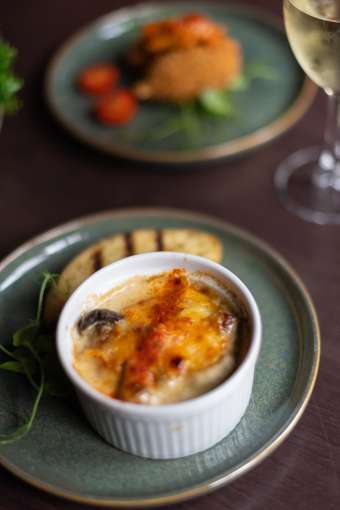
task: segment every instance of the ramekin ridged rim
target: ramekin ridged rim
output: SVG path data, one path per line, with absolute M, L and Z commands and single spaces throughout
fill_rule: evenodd
M 239 277 L 222 265 L 202 257 L 183 253 L 162 251 L 135 255 L 119 260 L 101 269 L 89 277 L 75 290 L 66 303 L 61 313 L 58 323 L 56 332 L 58 357 L 65 372 L 75 388 L 113 412 L 136 415 L 139 419 L 148 418 L 155 416 L 172 417 L 185 414 L 192 415 L 204 408 L 208 408 L 234 389 L 239 383 L 251 364 L 256 363 L 261 346 L 262 332 L 262 323 L 260 313 L 254 297 L 248 288 Z M 135 263 L 136 267 L 135 275 L 138 275 L 138 264 L 148 260 L 173 261 L 168 269 L 179 267 L 185 263 L 188 270 L 188 265 L 198 263 L 217 280 L 219 279 L 216 273 L 224 277 L 234 285 L 247 306 L 252 326 L 250 346 L 244 359 L 231 376 L 215 388 L 195 398 L 172 404 L 165 404 L 153 406 L 120 401 L 107 396 L 95 389 L 80 376 L 67 358 L 64 349 L 64 338 L 66 333 L 69 343 L 73 341 L 68 331 L 70 324 L 74 325 L 79 316 L 68 317 L 74 301 L 78 299 L 83 295 L 84 302 L 90 289 L 96 280 L 101 278 L 103 274 L 107 274 L 119 268 Z M 156 269 L 153 274 L 161 272 Z M 100 288 L 97 293 L 101 293 Z

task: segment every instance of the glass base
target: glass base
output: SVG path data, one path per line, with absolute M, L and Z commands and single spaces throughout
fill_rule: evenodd
M 275 185 L 279 193 L 279 197 L 282 203 L 287 209 L 305 220 L 319 224 L 335 224 L 340 223 L 340 176 L 337 177 L 328 170 L 320 170 L 319 163 L 321 148 L 307 148 L 294 153 L 281 163 L 275 175 Z

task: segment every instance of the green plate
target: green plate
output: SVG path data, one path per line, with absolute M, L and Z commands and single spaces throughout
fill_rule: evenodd
M 79 139 L 105 152 L 144 161 L 175 163 L 198 162 L 236 155 L 258 147 L 284 132 L 302 116 L 314 97 L 316 88 L 305 76 L 293 57 L 279 20 L 268 17 L 267 13 L 227 3 L 223 4 L 184 2 L 180 4 L 173 3 L 145 4 L 121 9 L 98 19 L 70 38 L 55 55 L 48 69 L 46 85 L 47 99 L 51 110 L 63 125 Z M 174 106 L 154 103 L 143 103 L 136 118 L 126 126 L 119 128 L 105 127 L 96 122 L 91 114 L 92 101 L 79 93 L 74 84 L 81 69 L 102 61 L 114 61 L 123 55 L 137 37 L 140 27 L 151 20 L 170 17 L 193 11 L 200 11 L 228 27 L 229 33 L 241 42 L 245 64 L 259 62 L 272 68 L 275 79 L 270 80 L 256 79 L 246 91 L 235 93 L 235 106 L 238 117 L 232 120 L 206 118 L 201 121 L 199 132 L 191 138 L 180 132 L 162 140 L 149 139 L 145 134 L 164 124 L 174 112 Z
M 142 227 L 192 227 L 209 231 L 220 237 L 224 247 L 223 264 L 237 274 L 252 291 L 259 306 L 264 326 L 263 345 L 257 367 L 251 403 L 243 419 L 233 432 L 210 450 L 183 459 L 155 461 L 135 457 L 117 450 L 107 444 L 91 429 L 76 402 L 67 402 L 50 397 L 44 400 L 31 432 L 17 443 L 0 448 L 0 462 L 10 471 L 31 484 L 56 495 L 86 503 L 111 506 L 149 506 L 178 501 L 207 492 L 231 481 L 256 465 L 275 449 L 295 426 L 303 411 L 312 392 L 318 369 L 320 345 L 317 317 L 309 297 L 299 279 L 279 255 L 250 235 L 220 221 L 195 214 L 163 209 L 139 209 L 104 213 L 75 221 L 43 234 L 22 246 L 0 264 L 0 338 L 8 340 L 13 332 L 33 316 L 41 271 L 59 271 L 70 258 L 90 243 L 112 233 Z M 29 410 L 32 399 L 31 391 L 18 375 L 2 372 L 0 376 L 0 431 L 6 432 L 17 423 L 17 413 L 22 417 Z

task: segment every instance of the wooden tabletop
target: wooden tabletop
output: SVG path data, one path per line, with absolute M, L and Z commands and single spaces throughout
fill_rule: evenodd
M 321 324 L 322 348 L 321 368 L 314 393 L 303 417 L 286 441 L 258 467 L 233 483 L 207 496 L 178 505 L 182 510 L 239 510 L 319 510 L 340 509 L 340 312 L 340 226 L 320 226 L 304 223 L 280 207 L 273 185 L 273 174 L 279 163 L 295 149 L 320 143 L 325 115 L 325 99 L 320 92 L 309 112 L 290 132 L 267 147 L 242 159 L 213 164 L 188 172 L 161 169 L 103 156 L 75 141 L 56 124 L 47 111 L 42 96 L 42 81 L 46 65 L 53 51 L 75 30 L 93 18 L 128 2 L 109 0 L 61 0 L 57 2 L 8 0 L 1 5 L 0 31 L 19 51 L 17 70 L 24 79 L 23 107 L 19 114 L 5 122 L 0 138 L 0 257 L 5 255 L 28 238 L 67 220 L 101 210 L 127 206 L 171 206 L 209 213 L 248 230 L 268 242 L 285 256 L 301 276 L 314 299 Z M 28 486 L 0 468 L 0 509 L 12 510 L 61 509 L 66 510 L 88 508 L 50 496 Z M 247 0 L 280 16 L 280 0 Z

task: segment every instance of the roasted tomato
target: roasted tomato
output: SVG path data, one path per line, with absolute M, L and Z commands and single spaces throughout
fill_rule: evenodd
M 119 71 L 117 67 L 113 65 L 109 64 L 100 64 L 88 68 L 82 71 L 79 76 L 78 81 L 78 85 L 81 91 L 87 94 L 96 96 L 105 94 L 109 92 L 112 88 L 116 86 L 119 78 Z
M 105 124 L 116 126 L 122 125 L 130 121 L 135 115 L 137 111 L 137 101 L 134 95 L 128 89 L 119 89 L 99 99 L 95 109 L 96 115 L 99 121 Z

